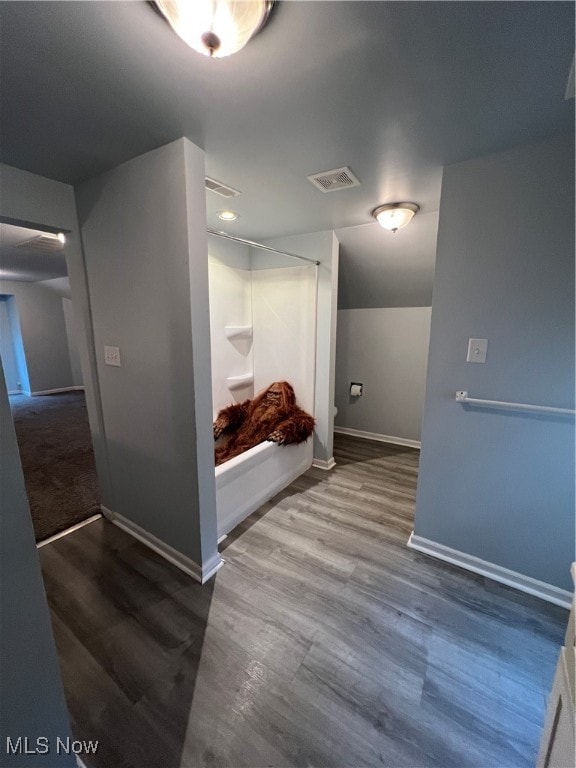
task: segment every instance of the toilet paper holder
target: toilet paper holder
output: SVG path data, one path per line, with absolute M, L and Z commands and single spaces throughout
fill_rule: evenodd
M 352 382 L 350 385 L 350 397 L 361 397 L 363 393 L 363 383 Z

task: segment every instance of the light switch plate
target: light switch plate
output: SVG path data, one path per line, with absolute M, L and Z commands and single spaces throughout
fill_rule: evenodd
M 485 363 L 486 361 L 488 339 L 476 339 L 470 338 L 468 345 L 467 362 L 480 363 Z
M 121 366 L 120 355 L 120 351 L 118 347 L 108 346 L 104 346 L 104 361 L 106 365 L 119 367 Z

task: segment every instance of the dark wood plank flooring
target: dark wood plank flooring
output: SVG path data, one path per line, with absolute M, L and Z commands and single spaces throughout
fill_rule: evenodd
M 99 768 L 164 768 L 292 766 L 423 768 L 520 768 L 534 765 L 546 701 L 568 614 L 564 610 L 406 549 L 406 542 L 412 527 L 418 462 L 418 451 L 337 435 L 335 471 L 310 470 L 235 530 L 222 547 L 226 563 L 209 585 L 201 586 L 103 519 L 43 548 L 40 554 L 75 738 L 100 740 L 97 756 L 84 757 L 87 765 Z

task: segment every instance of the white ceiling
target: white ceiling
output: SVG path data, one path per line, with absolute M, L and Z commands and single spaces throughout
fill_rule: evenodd
M 76 2 L 1 2 L 1 157 L 4 162 L 72 185 L 183 135 L 205 149 L 207 174 L 244 192 L 231 203 L 207 193 L 208 226 L 223 229 L 216 212 L 232 205 L 241 218 L 225 227 L 228 232 L 255 239 L 335 228 L 341 241 L 342 306 L 392 306 L 424 301 L 430 294 L 436 231 L 432 223 L 438 210 L 443 165 L 574 130 L 574 106 L 563 98 L 574 51 L 574 5 L 570 2 L 347 2 L 338 0 L 279 2 L 266 28 L 237 55 L 211 61 L 188 48 L 147 2 Z M 418 202 L 422 210 L 409 227 L 392 236 L 372 222 L 370 212 L 376 205 L 402 199 Z M 305 176 L 349 164 L 362 186 L 324 195 L 312 186 Z

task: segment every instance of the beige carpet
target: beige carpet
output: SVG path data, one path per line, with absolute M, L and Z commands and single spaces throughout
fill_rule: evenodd
M 100 499 L 95 464 L 84 393 L 79 391 L 46 396 L 30 397 L 19 395 L 10 397 L 11 404 L 36 539 L 40 541 L 84 520 L 100 511 Z

